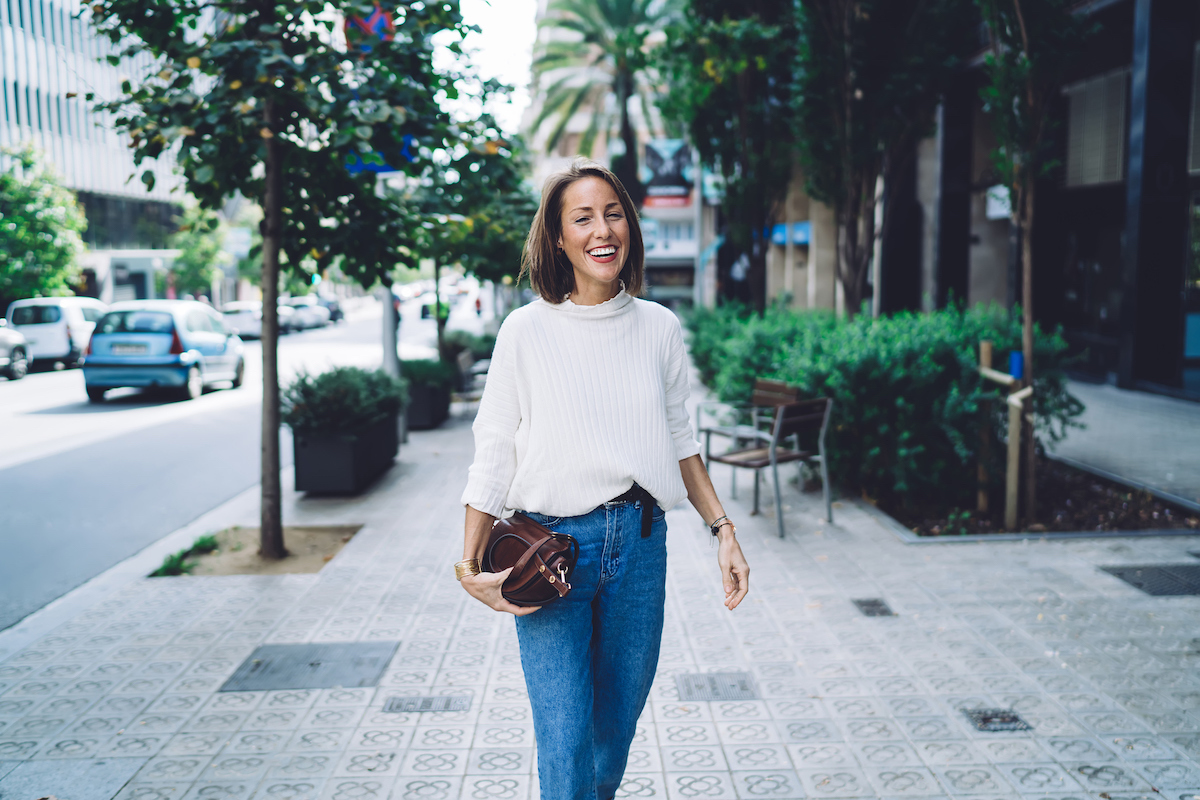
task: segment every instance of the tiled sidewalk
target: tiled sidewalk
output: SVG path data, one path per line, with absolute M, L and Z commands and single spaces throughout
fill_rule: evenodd
M 751 519 L 745 501 L 727 501 L 752 566 L 752 594 L 736 613 L 724 610 L 707 533 L 689 507 L 669 511 L 670 588 L 662 662 L 620 796 L 649 798 L 960 797 L 971 800 L 1159 797 L 1190 800 L 1200 792 L 1200 597 L 1149 597 L 1097 569 L 1100 565 L 1196 561 L 1200 537 L 1144 538 L 910 546 L 853 503 L 836 508 L 837 525 L 819 523 L 819 500 L 788 487 L 788 540 L 777 540 L 771 515 Z M 439 431 L 413 434 L 390 475 L 364 499 L 286 501 L 288 523 L 366 523 L 361 533 L 320 574 L 311 576 L 143 579 L 124 583 L 97 600 L 67 598 L 40 630 L 37 618 L 0 642 L 0 800 L 33 800 L 53 793 L 62 800 L 170 800 L 454 798 L 512 800 L 537 796 L 534 743 L 512 621 L 478 605 L 459 589 L 448 567 L 459 555 L 462 513 L 457 501 L 472 447 L 468 418 L 458 416 Z M 216 691 L 259 643 L 400 641 L 378 688 L 222 693 Z M 677 672 L 752 671 L 762 699 L 742 702 L 680 702 L 674 685 Z M 471 695 L 470 711 L 402 715 L 382 711 L 390 696 Z M 1012 707 L 1034 727 L 1023 733 L 975 733 L 959 708 Z M 898 616 L 866 618 L 850 601 L 882 597 Z M 724 492 L 729 474 L 718 471 L 714 483 Z

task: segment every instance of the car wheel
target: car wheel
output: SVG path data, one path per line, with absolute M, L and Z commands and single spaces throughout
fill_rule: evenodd
M 98 403 L 103 402 L 107 387 L 91 386 L 87 386 L 86 390 L 89 401 L 93 403 Z
M 15 348 L 10 355 L 10 362 L 4 373 L 7 378 L 12 381 L 19 380 L 25 376 L 28 372 L 28 360 L 25 351 L 20 348 Z
M 245 367 L 244 360 L 239 359 L 232 382 L 232 388 L 238 388 L 243 385 L 244 377 L 244 371 Z
M 201 396 L 204 386 L 202 373 L 198 367 L 194 366 L 188 370 L 186 381 L 180 392 L 181 399 L 186 400 L 192 400 Z

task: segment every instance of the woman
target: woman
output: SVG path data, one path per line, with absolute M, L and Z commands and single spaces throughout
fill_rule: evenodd
M 665 511 L 687 497 L 719 540 L 718 558 L 727 608 L 736 608 L 748 591 L 748 566 L 703 465 L 685 408 L 688 391 L 688 362 L 678 321 L 667 308 L 639 299 L 644 273 L 644 250 L 635 207 L 615 175 L 595 163 L 577 159 L 566 171 L 549 177 L 526 244 L 522 268 L 541 298 L 509 314 L 500 330 L 475 425 L 476 453 L 462 501 L 466 507 L 464 560 L 454 566 L 464 588 L 486 606 L 515 615 L 526 684 L 533 709 L 542 800 L 608 800 L 619 788 L 631 743 L 656 670 L 663 624 L 666 566 Z M 489 530 L 505 508 L 517 509 L 556 532 L 571 534 L 581 548 L 569 595 L 541 609 L 513 606 L 500 591 L 508 572 L 479 573 Z

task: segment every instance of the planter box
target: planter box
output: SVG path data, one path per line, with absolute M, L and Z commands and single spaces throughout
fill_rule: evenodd
M 398 415 L 389 417 L 369 427 L 350 433 L 328 433 L 316 431 L 293 431 L 295 474 L 295 490 L 300 491 L 325 494 L 357 494 L 391 466 L 399 450 Z
M 450 394 L 448 390 L 427 385 L 412 384 L 409 388 L 410 401 L 407 410 L 408 429 L 432 429 L 438 427 L 449 416 Z

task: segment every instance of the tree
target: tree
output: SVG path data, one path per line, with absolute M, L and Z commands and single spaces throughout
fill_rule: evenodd
M 450 132 L 450 122 L 439 106 L 439 97 L 457 97 L 454 82 L 430 63 L 440 31 L 460 34 L 448 47 L 459 52 L 463 25 L 456 0 L 401 5 L 390 14 L 364 0 L 98 0 L 91 8 L 96 25 L 121 51 L 109 59 L 115 63 L 153 63 L 151 70 L 122 82 L 120 97 L 100 107 L 115 114 L 117 127 L 127 132 L 139 163 L 173 151 L 187 187 L 204 208 L 217 209 L 235 191 L 262 203 L 263 391 L 261 554 L 269 559 L 286 556 L 281 523 L 277 299 L 280 267 L 311 273 L 338 257 L 342 271 L 368 286 L 405 259 L 403 218 L 388 198 L 376 194 L 374 169 L 417 170 L 429 162 L 420 155 L 440 146 Z M 341 19 L 373 16 L 384 23 L 351 47 L 344 46 Z M 155 174 L 147 169 L 140 177 L 152 187 Z
M 514 281 L 519 272 L 523 246 L 539 202 L 526 182 L 527 167 L 520 139 L 505 139 L 490 116 L 485 115 L 476 121 L 462 126 L 462 134 L 457 146 L 449 150 L 447 168 L 433 172 L 427 180 L 415 185 L 405 193 L 402 203 L 421 217 L 414 228 L 422 232 L 413 246 L 418 257 L 431 259 L 435 265 L 435 281 L 441 266 L 458 265 L 482 280 L 502 282 L 506 276 Z M 442 313 L 437 313 L 439 352 L 446 320 Z
M 667 42 L 653 51 L 667 89 L 659 104 L 665 117 L 685 127 L 705 166 L 723 175 L 725 188 L 722 208 L 726 238 L 737 252 L 749 256 L 750 301 L 761 310 L 766 306 L 767 233 L 790 184 L 795 158 L 795 120 L 792 104 L 797 33 L 792 3 L 788 0 L 756 0 L 738 5 L 736 11 L 718 0 L 692 0 L 680 23 L 667 28 Z
M 662 29 L 673 17 L 674 0 L 550 0 L 540 27 L 551 32 L 551 38 L 538 45 L 533 64 L 535 76 L 554 80 L 543 92 L 542 108 L 532 127 L 536 131 L 547 119 L 557 118 L 547 142 L 547 152 L 558 146 L 571 119 L 582 109 L 591 108 L 590 122 L 580 140 L 579 153 L 591 155 L 597 135 L 611 137 L 615 129 L 624 151 L 613 160 L 612 168 L 639 207 L 646 193 L 638 175 L 638 140 L 630 116 L 629 103 L 637 97 L 646 123 L 650 124 L 650 84 L 647 80 L 647 39 L 652 33 Z M 566 38 L 554 35 L 559 32 L 569 34 Z
M 1052 112 L 1067 69 L 1080 54 L 1094 26 L 1085 15 L 1075 13 L 1072 0 L 977 0 L 988 32 L 990 50 L 984 67 L 988 80 L 980 92 L 998 144 L 992 155 L 992 164 L 1009 193 L 1012 222 L 1020 237 L 1021 291 L 1023 335 L 1024 386 L 1032 386 L 1034 365 L 1033 257 L 1032 246 L 1037 181 L 1058 166 L 1051 149 Z M 1036 520 L 1036 451 L 1032 425 L 1024 424 L 1025 455 L 1025 501 L 1027 521 Z
M 170 267 L 168 277 L 176 292 L 199 295 L 209 293 L 214 279 L 222 274 L 220 267 L 224 252 L 222 248 L 220 219 L 214 212 L 196 207 L 187 210 L 179 221 L 180 227 L 169 239 L 169 246 L 180 251 Z
M 849 314 L 857 314 L 863 302 L 875 244 L 888 224 L 888 208 L 883 209 L 883 225 L 876 229 L 879 178 L 890 181 L 913 153 L 915 142 L 933 126 L 933 114 L 944 84 L 972 39 L 973 9 L 965 0 L 799 0 L 798 116 L 798 142 L 809 195 L 833 207 L 838 226 L 838 272 Z
M 31 145 L 18 149 L 5 149 L 0 152 L 11 161 L 8 167 L 0 171 L 0 314 L 14 301 L 26 297 L 68 294 L 78 279 L 77 259 L 83 248 L 81 233 L 86 227 L 86 221 L 73 193 L 61 186 L 57 178 Z

